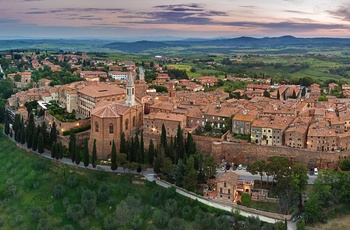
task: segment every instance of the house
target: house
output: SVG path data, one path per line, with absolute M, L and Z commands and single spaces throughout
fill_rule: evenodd
M 329 128 L 328 122 L 317 122 L 315 123 L 310 125 L 307 137 L 307 149 L 315 151 L 333 151 L 340 150 L 339 142 L 339 138 L 335 131 L 335 130 L 330 127 Z
M 116 80 L 127 80 L 130 74 L 131 75 L 133 74 L 130 72 L 114 71 L 109 71 L 111 72 L 108 72 L 108 76 Z
M 202 77 L 198 77 L 196 80 L 200 82 L 200 84 L 204 86 L 205 87 L 211 87 L 217 84 L 218 82 L 217 78 L 214 76 L 200 76 Z
M 259 113 L 259 111 L 255 110 L 249 110 L 243 109 L 245 110 L 240 110 L 232 119 L 232 131 L 233 133 L 245 135 L 246 134 L 250 134 L 251 130 L 251 125 L 255 118 L 256 119 L 258 117 Z
M 94 81 L 99 82 L 100 80 L 100 78 L 107 79 L 107 73 L 102 71 L 81 71 L 80 73 L 80 77 L 86 79 L 88 81 Z
M 186 116 L 181 114 L 169 113 L 159 112 L 155 112 L 157 113 L 151 113 L 147 115 L 144 116 L 144 121 L 143 130 L 144 134 L 148 134 L 160 136 L 161 135 L 162 127 L 163 123 L 165 125 L 166 131 L 167 136 L 169 137 L 173 136 L 174 138 L 177 134 L 177 130 L 179 125 L 180 125 L 181 129 L 184 130 L 186 126 Z
M 218 200 L 231 201 L 233 202 L 238 194 L 236 190 L 237 190 L 237 184 L 239 179 L 239 175 L 231 171 L 225 171 L 227 172 L 218 175 L 216 183 L 217 191 L 217 196 L 216 196 Z
M 285 132 L 285 145 L 289 147 L 298 148 L 306 148 L 308 129 L 312 119 L 311 117 L 306 117 L 300 116 L 295 119 L 289 126 Z
M 39 80 L 38 83 L 38 87 L 42 87 L 49 86 L 52 81 L 44 78 L 43 78 Z

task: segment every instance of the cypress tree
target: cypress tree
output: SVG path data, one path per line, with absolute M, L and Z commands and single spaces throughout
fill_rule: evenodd
M 46 146 L 52 147 L 50 145 L 52 144 L 49 138 L 49 135 L 47 131 L 47 127 L 45 122 L 43 122 L 41 127 L 40 131 L 43 137 L 43 141 L 45 147 Z
M 180 125 L 179 123 L 177 131 L 177 150 L 176 148 L 177 153 L 177 157 L 180 159 L 184 159 L 184 142 L 182 132 Z
M 59 158 L 62 159 L 63 157 L 63 151 L 64 149 L 62 144 L 61 141 L 58 145 L 59 152 L 58 150 L 59 154 Z
M 280 100 L 280 94 L 278 88 L 277 91 L 277 99 Z
M 13 127 L 14 132 L 17 133 L 20 128 L 21 120 L 21 118 L 19 114 L 15 114 L 15 121 Z
M 32 145 L 32 150 L 35 151 L 37 150 L 38 144 L 38 139 L 37 130 L 35 127 L 33 130 Z
M 117 168 L 117 162 L 116 157 L 117 159 L 116 154 L 116 148 L 114 140 L 113 139 L 111 154 L 111 168 L 114 172 Z
M 123 132 L 121 133 L 120 144 L 120 153 L 126 153 L 126 146 L 125 133 Z
M 10 127 L 9 122 L 7 116 L 6 117 L 5 126 L 5 130 L 4 131 L 6 135 L 9 135 L 10 131 Z
M 162 128 L 160 140 L 160 147 L 164 149 L 164 150 L 167 149 L 167 144 L 166 133 L 166 129 L 164 123 L 162 124 Z
M 161 171 L 160 172 L 161 164 L 161 152 L 159 149 L 157 152 L 157 155 L 154 160 L 153 166 L 154 166 L 153 168 L 155 173 L 160 173 Z
M 62 143 L 57 143 L 56 141 L 54 145 L 55 149 L 55 159 L 58 160 L 60 159 L 61 150 L 60 145 Z
M 53 143 L 57 141 L 57 130 L 55 122 L 53 122 L 50 132 L 50 139 L 51 143 Z
M 26 138 L 25 132 L 25 128 L 23 124 L 20 131 L 20 142 L 22 145 L 25 144 Z
M 74 129 L 71 129 L 70 132 L 69 150 L 70 154 L 71 154 L 71 158 L 72 162 L 75 162 L 75 157 L 76 139 Z
M 142 162 L 140 163 L 144 163 L 146 162 L 145 158 L 144 143 L 143 132 L 141 132 L 141 134 L 140 147 Z
M 20 142 L 21 133 L 20 130 L 17 130 L 17 132 L 15 132 L 15 140 L 16 142 Z
M 87 137 L 84 142 L 84 152 L 83 159 L 85 168 L 86 167 L 89 165 L 89 153 L 88 146 L 88 142 Z
M 296 99 L 297 97 L 295 90 L 293 90 L 292 97 L 292 98 Z
M 148 162 L 151 166 L 153 164 L 154 158 L 154 146 L 152 138 L 150 141 L 147 157 L 148 161 L 147 164 Z
M 55 143 L 53 143 L 51 149 L 51 157 L 54 159 L 56 155 L 56 148 L 57 144 Z
M 96 168 L 97 164 L 97 155 L 96 144 L 96 140 L 95 138 L 93 143 L 92 158 L 92 164 L 93 168 Z
M 10 133 L 9 134 L 11 138 L 13 137 L 13 133 L 11 128 L 10 131 Z
M 135 156 L 136 158 L 136 162 L 139 163 L 143 163 L 143 159 L 141 159 L 141 155 L 140 146 L 138 134 L 136 134 L 135 141 L 134 146 L 133 144 Z
M 80 149 L 79 146 L 76 146 L 75 149 L 75 162 L 78 166 L 80 163 L 81 157 L 80 153 Z
M 38 138 L 38 151 L 40 154 L 44 153 L 44 139 L 42 133 L 39 133 Z
M 196 145 L 193 139 L 193 137 L 191 133 L 188 133 L 187 137 L 186 146 L 187 144 L 186 149 L 186 153 L 189 155 L 195 154 L 196 152 Z
M 135 151 L 134 144 L 134 138 L 132 137 L 129 143 L 129 147 L 128 147 L 130 155 L 130 162 L 135 162 L 136 160 L 135 153 L 134 149 Z

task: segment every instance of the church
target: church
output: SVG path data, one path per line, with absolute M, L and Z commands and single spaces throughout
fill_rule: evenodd
M 143 105 L 135 96 L 135 87 L 132 75 L 129 75 L 126 90 L 127 91 L 126 100 L 120 102 L 102 100 L 95 105 L 91 112 L 91 130 L 89 142 L 89 150 L 91 155 L 92 152 L 94 140 L 96 140 L 97 159 L 110 159 L 110 154 L 111 154 L 113 139 L 116 146 L 117 152 L 119 152 L 120 140 L 121 134 L 124 132 L 126 139 L 140 131 L 141 131 L 143 124 L 143 116 L 144 112 Z

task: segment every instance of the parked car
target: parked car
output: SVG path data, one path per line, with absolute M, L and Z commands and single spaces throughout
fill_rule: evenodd
M 318 169 L 316 168 L 314 168 L 314 175 L 317 176 L 318 174 Z
M 243 167 L 242 164 L 239 164 L 238 166 L 238 170 L 242 170 Z
M 225 171 L 225 166 L 222 166 L 221 169 L 223 171 Z
M 226 166 L 226 170 L 229 170 L 231 166 L 228 164 Z

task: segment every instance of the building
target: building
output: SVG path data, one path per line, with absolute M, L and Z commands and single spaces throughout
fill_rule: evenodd
M 80 77 L 86 79 L 88 81 L 94 81 L 99 82 L 100 80 L 100 78 L 107 79 L 107 73 L 102 71 L 81 71 L 80 73 Z
M 147 115 L 144 117 L 144 121 L 143 130 L 144 134 L 158 135 L 160 136 L 161 135 L 162 127 L 163 123 L 165 125 L 166 131 L 167 136 L 169 137 L 173 136 L 174 138 L 177 134 L 177 130 L 179 125 L 183 131 L 186 126 L 186 116 L 181 114 L 167 113 L 161 112 L 157 112 L 155 113 L 151 113 Z
M 220 174 L 217 178 L 216 186 L 217 188 L 217 196 L 216 196 L 218 200 L 233 201 L 234 201 L 237 195 L 238 195 L 236 190 L 239 177 L 240 176 L 231 171 L 227 171 L 224 173 Z
M 285 145 L 289 147 L 298 148 L 306 148 L 308 129 L 311 122 L 312 117 L 297 117 L 289 126 L 285 132 Z
M 86 86 L 78 91 L 78 108 L 77 112 L 83 116 L 88 117 L 90 117 L 91 113 L 91 110 L 94 108 L 95 104 L 102 100 L 110 101 L 115 102 L 120 102 L 125 100 L 126 92 L 125 94 L 125 89 L 119 87 L 119 86 L 103 83 L 99 83 L 101 84 L 95 84 Z
M 38 83 L 38 87 L 42 87 L 49 86 L 52 81 L 44 78 L 43 78 L 39 80 Z
M 247 109 L 239 111 L 233 118 L 232 121 L 232 131 L 233 133 L 245 135 L 246 134 L 250 134 L 251 130 L 251 125 L 255 118 L 256 119 L 258 117 L 259 111 L 255 110 L 245 110 Z
M 210 87 L 216 85 L 218 82 L 217 78 L 214 76 L 202 76 L 196 79 L 201 85 L 203 85 L 205 87 Z
M 322 122 L 318 122 L 311 125 L 310 125 L 307 137 L 307 149 L 315 151 L 333 151 L 340 150 L 339 143 L 339 138 L 334 129 L 333 129 L 326 124 L 323 124 Z
M 116 80 L 127 80 L 129 76 L 131 73 L 132 72 L 128 72 L 114 71 L 110 71 L 109 73 L 108 71 L 108 76 Z
M 251 143 L 263 145 L 274 146 L 280 146 L 284 145 L 284 137 L 285 131 L 294 118 L 290 117 L 268 116 L 269 117 L 264 117 L 254 120 L 251 126 Z
M 114 141 L 118 151 L 120 144 L 120 138 L 122 133 L 124 133 L 127 140 L 128 138 L 142 130 L 143 122 L 143 105 L 139 100 L 135 98 L 135 90 L 133 80 L 129 77 L 126 88 L 127 92 L 126 99 L 124 96 L 124 100 L 106 100 L 106 97 L 100 97 L 100 100 L 96 102 L 96 106 L 91 110 L 91 130 L 89 142 L 90 153 L 93 148 L 94 141 L 96 141 L 97 157 L 100 159 L 109 159 L 110 157 L 113 141 Z M 114 98 L 119 96 L 113 95 Z

